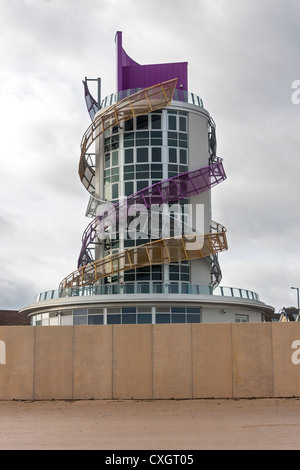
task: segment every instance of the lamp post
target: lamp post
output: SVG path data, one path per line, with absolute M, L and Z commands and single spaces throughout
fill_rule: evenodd
M 297 287 L 291 287 L 291 289 L 293 289 L 297 290 L 297 301 L 298 315 L 298 319 L 299 317 L 300 312 L 299 309 L 299 288 Z

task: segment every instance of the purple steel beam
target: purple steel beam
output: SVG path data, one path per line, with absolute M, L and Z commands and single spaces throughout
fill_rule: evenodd
M 217 158 L 212 164 L 198 169 L 183 173 L 168 179 L 159 182 L 127 197 L 126 199 L 116 203 L 92 220 L 84 232 L 82 239 L 82 248 L 79 257 L 78 264 L 78 268 L 84 265 L 86 257 L 90 258 L 87 254 L 87 249 L 90 243 L 93 243 L 98 234 L 104 231 L 105 220 L 111 221 L 110 219 L 113 215 L 115 223 L 122 218 L 127 216 L 131 206 L 140 204 L 148 208 L 152 206 L 188 198 L 206 191 L 227 178 L 224 169 L 221 158 Z
M 160 64 L 140 65 L 128 56 L 122 46 L 122 32 L 118 31 L 115 38 L 117 53 L 117 82 L 118 92 L 129 89 L 140 88 L 146 88 L 161 82 L 169 80 L 178 77 L 177 88 L 184 91 L 188 91 L 188 62 L 166 63 Z

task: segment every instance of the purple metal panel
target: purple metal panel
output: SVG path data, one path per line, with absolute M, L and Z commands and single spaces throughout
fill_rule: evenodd
M 161 181 L 143 189 L 138 192 L 131 195 L 121 201 L 116 203 L 99 215 L 89 224 L 84 233 L 82 239 L 82 248 L 79 257 L 78 264 L 78 268 L 84 265 L 87 258 L 87 251 L 89 244 L 93 242 L 102 229 L 104 230 L 104 223 L 107 218 L 116 217 L 116 221 L 128 215 L 128 209 L 135 204 L 141 204 L 148 208 L 154 205 L 158 205 L 191 197 L 198 194 L 205 192 L 226 179 L 226 175 L 223 166 L 221 158 L 217 157 L 215 162 L 205 167 L 183 173 L 168 179 Z M 99 228 L 99 221 L 102 222 Z
M 181 90 L 188 91 L 188 81 L 187 62 L 170 63 L 143 65 L 139 64 L 129 57 L 122 47 L 122 32 L 118 31 L 116 34 L 117 58 L 117 82 L 118 92 L 128 89 L 141 88 L 149 87 L 161 82 L 177 78 L 178 80 L 176 88 Z

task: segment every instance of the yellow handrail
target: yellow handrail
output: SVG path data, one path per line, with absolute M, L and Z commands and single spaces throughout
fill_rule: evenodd
M 123 99 L 97 115 L 94 120 L 88 128 L 83 136 L 81 143 L 81 152 L 79 166 L 79 175 L 82 182 L 88 191 L 94 191 L 94 186 L 93 181 L 95 174 L 94 168 L 90 165 L 86 159 L 86 154 L 89 148 L 96 139 L 109 129 L 134 117 L 146 114 L 156 110 L 162 109 L 168 106 L 171 102 L 177 83 L 177 78 L 153 86 L 142 90 Z
M 60 284 L 59 288 L 75 287 L 79 287 L 93 283 L 100 279 L 125 271 L 145 266 L 203 258 L 219 253 L 228 249 L 226 234 L 226 229 L 220 224 L 218 224 L 218 232 L 200 235 L 189 235 L 160 239 L 113 254 L 82 267 L 68 275 Z

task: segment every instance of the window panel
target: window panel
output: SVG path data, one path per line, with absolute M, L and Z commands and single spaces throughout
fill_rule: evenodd
M 152 314 L 148 313 L 150 314 L 144 313 L 142 313 L 137 315 L 137 323 L 140 324 L 151 324 L 152 322 Z
M 160 162 L 161 160 L 161 148 L 152 148 L 152 162 Z
M 185 314 L 181 313 L 183 314 L 172 314 L 171 319 L 172 317 L 172 323 L 185 323 L 186 321 Z
M 141 115 L 143 116 L 138 116 L 136 120 L 136 125 L 137 129 L 149 128 L 148 127 L 148 115 Z
M 161 129 L 161 115 L 151 115 L 151 125 L 152 129 Z
M 90 325 L 103 324 L 103 315 L 99 315 L 101 314 L 97 315 L 94 315 L 88 316 L 88 324 Z
M 169 162 L 174 163 L 178 162 L 177 161 L 177 150 L 175 149 L 170 148 L 169 151 Z
M 114 199 L 118 198 L 118 184 L 112 184 L 112 199 Z
M 187 323 L 200 323 L 200 314 L 187 314 Z
M 87 323 L 87 317 L 86 315 L 84 316 L 74 316 L 73 319 L 73 324 L 76 325 L 86 325 Z
M 122 314 L 122 324 L 136 324 L 136 314 Z
M 134 186 L 133 182 L 125 182 L 125 196 L 128 196 L 134 193 Z
M 131 120 L 125 121 L 125 131 L 128 131 L 133 130 L 133 119 L 129 119 Z
M 137 151 L 137 162 L 147 162 L 148 160 L 148 148 L 138 148 Z
M 121 324 L 121 315 L 119 314 L 114 314 L 112 315 L 108 314 L 107 317 L 107 324 Z
M 73 313 L 74 316 L 79 315 L 87 315 L 87 309 L 75 309 L 74 308 Z
M 122 309 L 122 313 L 136 313 L 136 307 L 123 307 Z
M 118 164 L 118 152 L 114 151 L 116 152 L 112 152 L 112 166 L 117 166 Z
M 132 163 L 133 163 L 133 149 L 126 149 L 125 152 L 125 164 Z
M 176 130 L 177 128 L 177 122 L 176 124 L 177 119 L 175 115 L 169 115 L 168 118 L 168 128 L 171 130 Z
M 160 313 L 156 314 L 156 323 L 160 324 L 165 323 L 170 323 L 170 314 L 158 314 Z
M 179 130 L 183 132 L 186 132 L 187 130 L 187 121 L 186 117 L 180 116 L 179 117 Z

